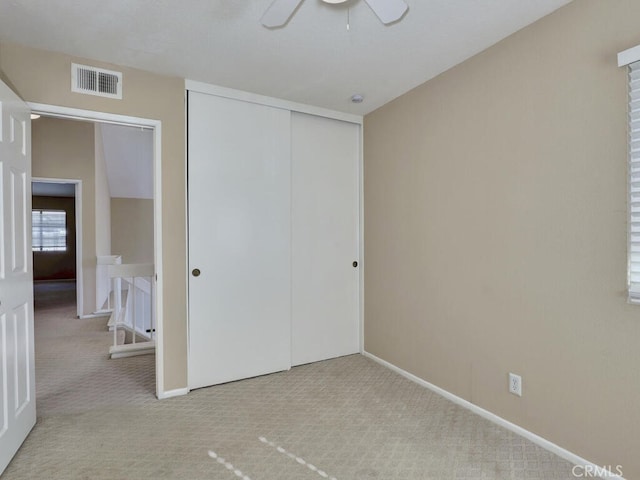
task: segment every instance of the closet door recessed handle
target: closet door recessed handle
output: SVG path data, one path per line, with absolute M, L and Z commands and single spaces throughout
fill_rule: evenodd
M 192 270 L 192 274 L 195 278 L 196 277 L 200 276 L 201 272 L 199 269 L 196 268 Z
M 358 266 L 358 262 L 357 261 L 353 261 L 352 265 L 354 268 Z

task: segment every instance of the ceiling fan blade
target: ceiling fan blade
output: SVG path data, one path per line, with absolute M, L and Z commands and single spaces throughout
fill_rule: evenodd
M 390 24 L 400 19 L 404 15 L 408 8 L 408 5 L 402 0 L 365 0 L 368 5 L 384 24 Z
M 279 27 L 285 25 L 289 19 L 303 0 L 274 0 L 273 2 L 261 18 L 261 23 L 266 27 L 270 28 Z

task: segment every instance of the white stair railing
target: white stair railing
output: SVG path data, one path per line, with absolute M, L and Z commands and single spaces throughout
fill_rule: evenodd
M 119 255 L 111 255 L 107 256 L 97 256 L 96 279 L 96 311 L 93 313 L 100 314 L 111 313 L 113 309 L 113 304 L 112 294 L 114 291 L 114 283 L 113 279 L 109 277 L 108 266 L 122 263 L 122 257 Z
M 109 323 L 113 326 L 113 343 L 109 351 L 112 358 L 154 353 L 155 347 L 154 274 L 154 264 L 116 264 L 108 266 L 108 273 L 114 284 L 114 297 L 112 318 Z M 130 343 L 123 342 L 129 332 L 131 339 Z M 123 293 L 126 295 L 123 303 Z

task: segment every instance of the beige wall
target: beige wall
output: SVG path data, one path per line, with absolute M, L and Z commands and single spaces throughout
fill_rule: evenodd
M 110 205 L 111 201 L 104 152 L 104 147 L 102 135 L 102 130 L 99 124 L 94 123 L 95 153 L 95 206 L 94 204 L 95 215 L 96 257 L 111 255 L 111 216 Z M 96 282 L 96 311 L 107 307 L 110 290 L 109 282 L 102 281 L 98 276 L 104 274 L 97 269 Z
M 98 124 L 94 124 L 95 144 L 95 195 L 96 255 L 100 256 L 111 255 L 111 210 L 110 212 L 111 198 L 109 188 L 101 129 Z
M 122 263 L 154 263 L 154 257 L 154 203 L 152 199 L 119 198 L 111 198 L 111 242 L 114 255 L 122 255 Z
M 184 79 L 167 77 L 95 61 L 0 42 L 0 78 L 8 84 L 26 101 L 154 119 L 162 121 L 162 174 L 163 270 L 159 274 L 163 281 L 163 304 L 164 322 L 163 326 L 164 350 L 163 374 L 165 390 L 184 388 L 187 384 L 186 266 L 185 171 L 185 146 Z M 123 72 L 123 100 L 116 100 L 70 92 L 70 71 L 72 62 L 87 64 Z
M 42 117 L 32 122 L 32 176 L 37 177 L 82 180 L 82 265 L 83 305 L 83 314 L 89 314 L 96 310 L 96 237 L 95 214 L 95 165 L 94 128 L 93 123 Z
M 640 43 L 640 3 L 635 0 L 581 0 L 572 3 L 464 63 L 377 110 L 365 118 L 365 350 L 599 464 L 621 464 L 626 478 L 640 478 L 640 307 L 626 304 L 626 71 L 616 66 L 616 53 Z M 507 393 L 507 372 L 523 375 L 523 398 Z

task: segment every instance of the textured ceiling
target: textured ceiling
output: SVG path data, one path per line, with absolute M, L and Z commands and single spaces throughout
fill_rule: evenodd
M 565 0 L 405 0 L 410 8 L 403 20 L 385 27 L 362 0 L 351 0 L 341 5 L 328 5 L 319 0 L 305 0 L 285 28 L 270 30 L 260 25 L 260 17 L 273 0 L 0 0 L 0 41 L 8 41 L 138 68 L 356 114 L 365 114 L 466 59 L 569 2 Z M 365 101 L 358 105 L 350 103 L 353 93 L 363 93 Z M 349 17 L 350 29 L 345 28 Z

